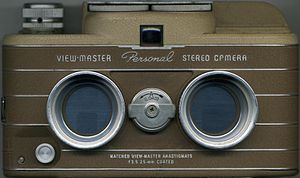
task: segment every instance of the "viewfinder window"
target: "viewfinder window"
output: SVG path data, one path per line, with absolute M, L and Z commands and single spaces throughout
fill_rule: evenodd
M 161 25 L 144 25 L 140 26 L 140 45 L 143 46 L 152 46 L 154 47 L 159 46 L 163 46 L 163 26 Z

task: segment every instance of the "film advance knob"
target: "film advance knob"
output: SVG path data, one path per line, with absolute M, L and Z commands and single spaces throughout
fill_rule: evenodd
M 41 144 L 36 148 L 35 153 L 37 160 L 41 163 L 45 164 L 49 163 L 53 161 L 55 157 L 55 152 L 54 148 L 50 144 L 44 143 L 42 144 Z
M 25 3 L 23 9 L 23 28 L 22 33 L 29 34 L 59 34 L 63 33 L 64 23 L 63 24 L 64 13 L 64 9 L 62 4 L 56 3 Z
M 128 108 L 129 117 L 132 118 L 136 125 L 141 129 L 146 132 L 157 132 L 161 130 L 167 126 L 171 119 L 175 117 L 175 107 L 170 97 L 163 91 L 159 89 L 153 88 L 148 88 L 143 90 L 136 94 Z

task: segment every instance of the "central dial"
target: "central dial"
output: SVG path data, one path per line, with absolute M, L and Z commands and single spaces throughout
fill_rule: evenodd
M 143 90 L 136 94 L 128 108 L 129 117 L 132 118 L 136 125 L 141 129 L 146 132 L 157 132 L 161 130 L 167 126 L 171 119 L 175 117 L 175 107 L 170 97 L 163 91 L 159 89 L 153 88 L 148 88 Z

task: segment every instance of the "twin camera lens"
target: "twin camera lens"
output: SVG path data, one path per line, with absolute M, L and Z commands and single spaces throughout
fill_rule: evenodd
M 181 97 L 179 105 L 179 115 L 180 121 L 187 135 L 197 143 L 205 147 L 213 149 L 224 149 L 232 147 L 238 144 L 246 138 L 251 132 L 255 126 L 258 114 L 258 105 L 256 97 L 252 89 L 247 82 L 240 77 L 232 73 L 223 71 L 213 71 L 201 75 L 194 79 L 185 89 Z
M 200 75 L 190 82 L 181 95 L 179 103 L 179 118 L 183 129 L 190 138 L 200 145 L 212 149 L 224 149 L 232 147 L 238 144 L 246 138 L 251 132 L 255 125 L 258 113 L 258 105 L 256 97 L 252 89 L 248 83 L 240 77 L 233 73 L 222 71 L 212 71 Z M 121 128 L 125 119 L 125 103 L 121 91 L 113 81 L 104 75 L 95 72 L 85 71 L 81 71 L 70 74 L 59 81 L 52 90 L 49 96 L 47 104 L 47 115 L 50 126 L 57 136 L 65 143 L 75 148 L 82 149 L 92 149 L 100 147 L 106 144 L 114 138 Z M 167 112 L 175 112 L 168 108 Z M 174 116 L 174 113 L 169 114 Z
M 93 149 L 104 145 L 110 141 L 119 131 L 123 124 L 125 116 L 125 104 L 121 92 L 114 82 L 105 76 L 96 72 L 82 71 L 83 72 L 78 72 L 68 75 L 57 83 L 51 92 L 48 99 L 47 110 L 48 120 L 52 129 L 61 140 L 70 146 L 81 149 Z

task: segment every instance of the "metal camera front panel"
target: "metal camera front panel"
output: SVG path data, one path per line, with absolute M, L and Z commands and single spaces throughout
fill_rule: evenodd
M 108 142 L 116 135 L 121 127 L 124 120 L 125 110 L 125 104 L 121 93 L 117 86 L 108 78 L 96 72 L 83 71 L 70 74 L 57 83 L 52 90 L 49 96 L 47 106 L 47 112 L 48 120 L 52 129 L 61 140 L 73 147 L 81 149 L 90 149 L 105 145 Z
M 200 1 L 110 1 L 90 1 L 83 4 L 83 34 L 59 35 L 52 33 L 61 33 L 62 6 L 39 6 L 43 10 L 34 9 L 38 6 L 25 6 L 29 13 L 28 18 L 24 18 L 24 28 L 22 32 L 31 34 L 8 35 L 3 42 L 3 60 L 4 96 L 1 100 L 1 117 L 4 127 L 4 141 L 3 145 L 4 171 L 8 177 L 95 177 L 202 177 L 283 176 L 296 174 L 298 170 L 298 42 L 295 35 L 291 34 L 286 22 L 278 10 L 264 3 L 254 2 L 217 2 L 213 3 Z
M 212 168 L 215 176 L 229 175 L 253 175 L 268 169 L 265 174 L 272 175 L 279 169 L 289 173 L 294 172 L 297 152 L 297 94 L 297 62 L 293 60 L 297 50 L 296 46 L 276 47 L 258 47 L 224 46 L 214 47 L 194 46 L 153 49 L 134 49 L 130 47 L 109 47 L 95 46 L 80 48 L 72 46 L 51 48 L 36 47 L 6 47 L 5 80 L 6 91 L 5 104 L 6 127 L 4 129 L 12 144 L 23 144 L 22 149 L 6 148 L 12 152 L 5 157 L 16 160 L 11 169 L 17 168 L 22 174 L 34 170 L 46 171 L 50 175 L 61 175 L 62 171 L 75 176 L 79 175 L 104 176 L 108 173 L 117 177 L 120 172 L 125 170 L 135 175 L 146 176 L 140 172 L 146 170 L 146 175 L 151 176 L 154 172 L 162 176 L 173 175 L 187 176 L 210 175 Z M 72 117 L 69 113 L 77 113 L 84 111 L 100 112 L 103 118 L 108 118 L 111 112 L 111 127 L 116 121 L 113 113 L 125 113 L 122 128 L 116 136 L 108 135 L 112 141 L 105 143 L 97 134 L 104 134 L 103 129 L 110 131 L 115 130 L 106 126 L 107 122 L 101 122 L 100 127 L 94 127 L 88 132 L 64 117 Z M 51 126 L 45 116 L 45 109 L 48 98 L 53 98 L 51 115 L 62 125 Z M 80 143 L 76 145 L 61 144 L 74 138 L 98 140 L 99 144 Z M 93 114 L 79 115 L 79 125 L 91 123 L 95 123 Z M 56 152 L 51 151 L 51 146 L 44 147 L 35 157 L 36 151 L 42 143 L 50 144 Z M 155 133 L 146 121 L 158 121 L 160 127 L 154 127 Z M 90 100 L 97 109 L 82 107 L 88 104 Z M 59 86 L 55 95 L 50 94 L 55 85 Z M 124 98 L 122 103 L 115 86 L 116 85 Z M 43 63 L 39 63 L 41 56 L 48 60 Z M 11 107 L 22 105 L 17 112 Z M 59 134 L 52 134 L 55 128 L 60 130 Z M 139 106 L 131 113 L 130 106 Z M 275 64 L 273 56 L 280 56 Z M 195 129 L 185 130 L 185 125 Z M 29 63 L 21 63 L 25 57 Z M 21 139 L 13 139 L 26 137 L 26 143 Z M 113 105 L 118 101 L 124 105 Z M 77 175 L 73 174 L 73 169 L 77 169 Z M 47 163 L 41 163 L 37 158 L 43 158 L 42 161 Z M 162 109 L 166 103 L 169 109 Z M 151 105 L 160 108 L 158 112 Z M 189 133 L 195 132 L 195 139 Z M 78 97 L 81 105 L 77 108 Z M 40 133 L 40 137 L 36 139 L 36 133 Z M 55 70 L 50 66 L 59 66 Z M 87 151 L 87 147 L 95 148 Z M 133 113 L 140 114 L 131 117 Z M 15 88 L 15 84 L 22 86 Z M 270 162 L 270 158 L 277 161 Z M 237 52 L 240 56 L 237 61 Z M 97 60 L 92 60 L 94 55 Z M 108 97 L 110 102 L 105 102 Z M 211 103 L 215 107 L 209 107 Z M 171 113 L 175 110 L 175 116 Z M 185 122 L 183 117 L 186 113 Z M 210 118 L 215 119 L 214 123 Z

